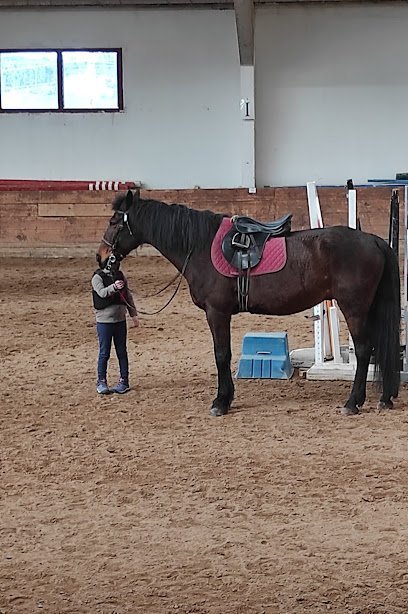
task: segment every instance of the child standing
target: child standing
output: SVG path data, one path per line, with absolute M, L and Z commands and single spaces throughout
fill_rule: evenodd
M 119 266 L 109 266 L 107 260 L 94 273 L 91 281 L 92 287 L 93 302 L 96 318 L 96 327 L 99 343 L 99 351 L 97 369 L 97 384 L 96 389 L 99 394 L 107 394 L 111 392 L 122 394 L 130 391 L 129 380 L 129 369 L 127 349 L 127 335 L 126 312 L 128 312 L 134 326 L 138 328 L 139 324 L 137 312 L 132 294 L 128 286 L 126 276 L 119 270 Z M 112 340 L 113 340 L 117 357 L 119 364 L 120 378 L 116 386 L 109 388 L 107 382 L 107 369 L 111 350 Z

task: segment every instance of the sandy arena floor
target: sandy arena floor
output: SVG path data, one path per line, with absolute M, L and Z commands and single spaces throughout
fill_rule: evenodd
M 376 410 L 377 396 L 371 385 L 364 413 L 347 419 L 336 410 L 346 399 L 349 383 L 310 383 L 296 376 L 290 382 L 237 380 L 233 412 L 221 419 L 208 416 L 216 384 L 211 338 L 203 315 L 191 302 L 185 285 L 169 308 L 156 317 L 142 317 L 141 328 L 128 331 L 133 390 L 125 396 L 97 397 L 95 390 L 96 341 L 90 291 L 94 260 L 84 259 L 16 260 L 2 264 L 1 317 L 1 357 L 0 614 L 47 612 L 54 614 L 287 614 L 314 613 L 392 614 L 408 612 L 408 440 L 407 387 L 403 386 L 395 411 L 382 414 Z M 302 315 L 282 319 L 239 315 L 233 325 L 234 368 L 239 358 L 242 335 L 249 330 L 288 330 L 291 348 L 312 344 L 312 324 Z M 164 285 L 176 271 L 160 257 L 144 256 L 125 263 L 124 269 L 138 295 L 150 293 Z M 164 298 L 138 299 L 139 306 L 150 311 L 163 305 Z M 110 369 L 112 384 L 118 375 L 114 357 Z

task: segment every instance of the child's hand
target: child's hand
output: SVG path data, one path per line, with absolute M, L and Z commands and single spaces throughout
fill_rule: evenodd
M 116 280 L 113 285 L 114 285 L 115 290 L 119 290 L 123 289 L 125 284 L 123 280 Z
M 132 317 L 131 316 L 132 326 L 135 327 L 139 327 L 139 319 L 137 315 Z

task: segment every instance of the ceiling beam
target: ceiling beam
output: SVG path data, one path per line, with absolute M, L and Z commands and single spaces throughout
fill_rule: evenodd
M 24 9 L 33 8 L 58 8 L 103 7 L 119 8 L 120 7 L 135 7 L 140 8 L 156 6 L 162 8 L 176 8 L 180 7 L 187 8 L 215 8 L 213 9 L 226 8 L 231 9 L 241 2 L 234 0 L 0 0 L 0 9 L 5 8 L 9 9 L 14 8 Z M 294 0 L 254 0 L 254 5 L 299 4 L 336 4 L 340 3 L 345 4 L 360 4 L 364 5 L 375 4 L 406 4 L 408 0 Z M 244 0 L 240 4 L 245 4 Z
M 234 8 L 238 41 L 240 60 L 240 65 L 254 65 L 254 0 L 234 0 Z
M 184 8 L 197 8 L 210 5 L 215 8 L 232 8 L 232 0 L 228 1 L 218 0 L 12 0 L 0 0 L 0 9 L 5 8 L 17 8 L 21 9 L 36 8 L 75 8 L 94 7 L 98 8 L 108 7 L 113 8 L 132 7 L 141 8 L 147 6 L 165 7 L 170 8 L 180 6 Z

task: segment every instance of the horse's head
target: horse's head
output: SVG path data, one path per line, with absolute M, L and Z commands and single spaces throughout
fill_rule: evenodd
M 112 204 L 113 214 L 99 246 L 96 256 L 97 261 L 100 265 L 106 262 L 110 257 L 112 261 L 120 261 L 143 242 L 137 233 L 132 222 L 132 215 L 134 212 L 132 207 L 135 198 L 138 198 L 138 193 L 134 194 L 130 189 L 126 195 L 117 197 Z

